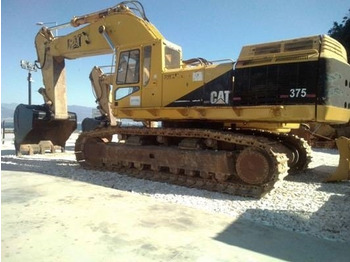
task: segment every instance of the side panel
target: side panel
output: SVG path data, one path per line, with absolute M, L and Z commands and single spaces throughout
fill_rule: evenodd
M 198 88 L 202 87 L 204 83 L 204 67 L 187 70 L 176 70 L 169 71 L 163 74 L 163 87 L 162 106 L 188 106 L 189 104 L 196 105 L 200 105 L 202 96 L 194 96 L 188 95 L 198 90 Z
M 320 61 L 320 85 L 319 100 L 319 104 L 324 105 L 329 105 L 338 107 L 343 108 L 350 108 L 350 65 L 341 62 L 335 59 L 323 58 Z
M 333 58 L 320 58 L 320 81 L 318 98 L 317 115 L 317 122 L 330 122 L 335 120 L 346 119 L 350 122 L 350 114 L 348 109 L 350 109 L 350 65 Z
M 245 105 L 284 105 L 307 104 L 316 104 L 317 89 L 318 83 L 318 61 L 310 61 L 312 62 L 307 62 L 280 64 L 267 65 L 251 67 L 236 69 L 235 74 L 235 79 L 233 97 L 233 103 L 238 106 Z
M 232 104 L 232 79 L 233 75 L 232 64 L 211 65 L 201 70 L 191 70 L 189 75 L 187 75 L 187 82 L 185 83 L 178 81 L 178 88 L 173 89 L 172 91 L 174 95 L 167 100 L 164 100 L 164 104 L 168 107 L 180 107 L 203 106 L 227 106 Z M 167 88 L 166 83 L 175 83 L 176 79 L 166 79 L 168 75 L 165 75 L 164 83 L 164 87 Z M 179 92 L 183 90 L 180 85 L 186 88 L 184 92 Z M 190 83 L 192 83 L 193 88 L 189 89 Z M 184 78 L 181 74 L 178 79 Z M 164 89 L 164 96 L 167 95 Z

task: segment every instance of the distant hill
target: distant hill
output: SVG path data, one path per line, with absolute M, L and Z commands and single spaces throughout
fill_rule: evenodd
M 91 118 L 93 116 L 93 112 L 95 109 L 96 108 L 82 106 L 74 105 L 69 105 L 68 107 L 68 111 L 73 112 L 77 114 L 78 121 L 80 124 L 83 120 L 84 119 L 88 117 Z
M 90 107 L 81 106 L 75 105 L 70 105 L 72 106 L 68 106 L 68 111 L 73 112 L 77 114 L 78 122 L 78 123 L 82 122 L 83 119 L 87 117 L 92 117 L 93 112 L 94 108 Z M 10 103 L 2 103 L 1 106 L 1 121 L 5 120 L 11 122 L 13 121 L 13 117 L 14 111 L 15 109 L 18 104 Z
M 18 104 L 1 104 L 1 120 L 3 120 L 12 119 L 13 117 L 14 111 L 17 105 Z

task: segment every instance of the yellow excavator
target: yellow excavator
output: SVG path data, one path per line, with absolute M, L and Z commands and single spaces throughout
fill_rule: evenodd
M 42 71 L 44 87 L 40 91 L 46 104 L 40 106 L 21 105 L 16 112 L 16 151 L 47 140 L 62 147 L 76 126 L 76 115 L 67 111 L 65 72 L 65 60 L 112 53 L 115 62 L 112 73 L 104 73 L 101 67 L 94 66 L 90 76 L 102 117 L 85 121 L 84 129 L 76 141 L 75 150 L 76 159 L 83 167 L 101 170 L 112 170 L 136 177 L 243 196 L 260 197 L 271 190 L 278 179 L 282 179 L 288 173 L 301 172 L 307 168 L 311 158 L 311 149 L 305 140 L 289 133 L 290 129 L 297 129 L 301 123 L 320 123 L 347 124 L 350 118 L 350 69 L 344 47 L 326 34 L 268 43 L 244 46 L 236 63 L 231 60 L 211 61 L 201 58 L 183 60 L 181 47 L 167 40 L 147 18 L 141 3 L 134 1 L 125 1 L 113 7 L 93 13 L 73 18 L 69 23 L 50 28 L 42 27 L 34 41 L 38 57 L 37 65 Z M 70 26 L 79 28 L 68 35 L 53 36 L 52 31 L 64 26 Z M 125 126 L 120 119 L 130 119 L 142 122 L 142 126 Z

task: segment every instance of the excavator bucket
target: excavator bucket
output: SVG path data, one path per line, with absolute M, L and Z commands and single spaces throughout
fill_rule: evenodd
M 333 182 L 345 180 L 350 180 L 350 139 L 345 137 L 339 137 L 336 141 L 337 146 L 339 151 L 339 164 L 335 173 L 333 173 L 330 177 L 326 179 L 326 182 Z
M 26 153 L 30 154 L 37 153 L 45 153 L 45 151 L 55 152 L 55 148 L 59 148 L 63 152 L 65 148 L 65 144 L 72 133 L 77 127 L 77 118 L 75 113 L 69 112 L 68 115 L 69 115 L 68 119 L 60 120 L 53 119 L 49 111 L 45 106 L 20 104 L 16 107 L 14 115 L 14 125 L 15 143 L 16 153 L 19 154 Z

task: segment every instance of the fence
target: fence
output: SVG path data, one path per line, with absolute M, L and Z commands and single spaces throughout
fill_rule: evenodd
M 7 121 L 3 120 L 1 123 L 2 144 L 4 144 L 5 140 L 6 133 L 7 134 L 12 134 L 14 131 L 14 126 L 12 121 Z

